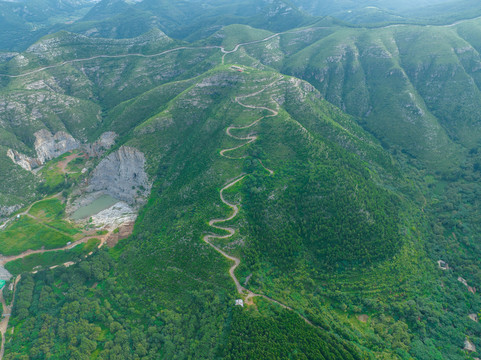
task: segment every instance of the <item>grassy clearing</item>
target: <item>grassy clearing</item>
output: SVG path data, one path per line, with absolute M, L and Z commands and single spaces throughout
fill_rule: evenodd
M 65 205 L 61 203 L 60 199 L 54 198 L 41 201 L 33 205 L 29 212 L 33 216 L 46 223 L 50 226 L 62 232 L 70 235 L 74 235 L 79 233 L 80 231 L 77 229 L 70 223 L 64 220 L 63 220 L 65 213 Z
M 37 269 L 45 268 L 71 261 L 75 262 L 82 256 L 94 250 L 98 245 L 100 241 L 97 239 L 90 239 L 87 243 L 79 245 L 69 250 L 62 251 L 48 252 L 41 254 L 33 254 L 21 259 L 15 260 L 6 264 L 6 269 L 15 276 L 19 274 Z
M 27 216 L 22 216 L 17 220 L 5 231 L 0 233 L 0 252 L 4 255 L 14 255 L 19 254 L 29 249 L 35 250 L 44 247 L 47 249 L 51 249 L 65 246 L 68 242 L 73 240 L 72 238 L 52 228 L 46 226 Z
M 70 223 L 63 220 L 65 207 L 58 198 L 52 198 L 35 203 L 29 211 L 29 215 L 35 217 L 22 216 L 14 221 L 6 230 L 0 233 L 0 252 L 4 255 L 15 255 L 20 253 L 29 249 L 33 250 L 42 248 L 51 249 L 64 246 L 69 242 L 75 240 L 71 237 L 81 232 Z
M 50 161 L 46 164 L 40 172 L 40 174 L 45 181 L 42 188 L 48 193 L 53 192 L 67 186 L 73 182 L 77 181 L 82 174 L 81 172 L 85 165 L 86 160 L 82 155 L 84 153 L 74 150 L 74 151 L 65 153 L 57 158 Z M 68 156 L 77 156 L 69 161 L 68 162 Z M 63 170 L 62 164 L 67 161 L 68 163 Z

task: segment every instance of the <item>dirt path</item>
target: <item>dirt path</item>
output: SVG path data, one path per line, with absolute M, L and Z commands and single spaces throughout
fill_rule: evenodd
M 227 50 L 223 47 L 214 45 L 210 46 L 193 47 L 183 46 L 167 50 L 153 54 L 149 54 L 135 53 L 119 55 L 98 55 L 86 58 L 82 58 L 63 61 L 64 62 L 43 67 L 20 74 L 16 75 L 0 74 L 0 77 L 15 78 L 23 77 L 47 70 L 60 67 L 69 64 L 88 61 L 105 58 L 106 59 L 111 59 L 132 57 L 153 58 L 165 55 L 174 52 L 185 50 L 204 50 L 219 49 L 223 53 L 222 60 L 222 64 L 224 64 L 226 55 L 236 52 L 241 47 L 253 44 L 261 43 L 284 34 L 292 34 L 312 31 L 313 30 L 327 28 L 325 27 L 310 27 L 307 28 L 291 31 L 282 32 L 271 35 L 263 39 L 238 44 L 231 50 Z
M 0 255 L 0 266 L 3 267 L 8 263 L 15 260 L 21 259 L 33 254 L 40 254 L 48 252 L 61 251 L 69 250 L 82 243 L 86 243 L 90 239 L 96 238 L 100 240 L 99 248 L 104 245 L 104 244 L 109 237 L 111 233 L 109 232 L 103 235 L 86 235 L 80 239 L 60 248 L 50 249 L 27 250 L 18 255 L 6 256 Z M 3 297 L 3 291 L 0 289 L 0 302 L 3 308 L 3 317 L 0 323 L 0 332 L 2 336 L 2 339 L 0 351 L 0 360 L 3 359 L 5 340 L 5 335 L 7 330 L 11 312 L 14 303 L 16 286 L 21 277 L 18 275 L 14 283 L 13 298 L 10 306 L 7 306 Z M 45 223 L 40 219 L 33 215 L 29 214 L 29 212 L 34 205 L 39 202 L 45 200 L 43 199 L 33 203 L 24 211 L 16 215 L 3 224 L 0 230 L 4 228 L 8 223 L 19 216 L 27 216 L 38 221 L 43 225 L 56 231 L 69 236 L 71 236 Z M 73 265 L 73 262 L 67 262 L 62 265 L 68 266 Z M 45 199 L 54 198 L 60 195 L 57 194 Z
M 278 115 L 278 111 L 265 107 L 249 105 L 244 104 L 239 100 L 256 96 L 263 92 L 268 88 L 271 87 L 284 77 L 281 77 L 273 82 L 262 89 L 258 91 L 247 95 L 239 96 L 235 98 L 235 102 L 241 106 L 245 108 L 253 109 L 264 110 L 268 111 L 272 113 L 271 115 L 263 116 L 259 118 L 250 124 L 243 126 L 230 126 L 226 129 L 226 133 L 228 136 L 237 140 L 243 140 L 247 142 L 232 148 L 224 149 L 220 151 L 220 155 L 227 158 L 236 160 L 245 158 L 247 156 L 239 157 L 231 157 L 224 154 L 227 152 L 233 151 L 245 146 L 257 140 L 258 137 L 256 135 L 250 134 L 245 137 L 239 137 L 232 134 L 230 130 L 238 130 L 247 129 L 252 127 L 259 123 L 262 119 L 269 117 L 273 117 Z M 261 160 L 259 160 L 261 166 L 273 176 L 274 172 L 264 166 Z
M 7 225 L 18 217 L 21 216 L 29 216 L 33 218 L 35 216 L 28 214 L 33 206 L 38 203 L 42 201 L 50 199 L 57 198 L 61 196 L 61 193 L 57 193 L 57 194 L 38 200 L 30 204 L 26 210 L 20 213 L 16 214 L 7 220 L 1 225 L 0 226 L 0 231 L 6 228 Z
M 234 262 L 229 271 L 230 276 L 234 282 L 238 293 L 245 297 L 246 304 L 253 304 L 252 299 L 253 297 L 262 296 L 252 292 L 241 285 L 235 274 L 235 270 L 240 264 L 240 259 L 236 257 L 229 255 L 218 247 L 211 243 L 211 239 L 224 239 L 232 237 L 235 234 L 236 230 L 230 227 L 223 227 L 216 224 L 227 222 L 235 218 L 239 211 L 239 207 L 225 200 L 223 192 L 244 179 L 247 174 L 243 173 L 231 181 L 220 190 L 220 198 L 223 203 L 232 209 L 232 214 L 228 217 L 224 219 L 213 219 L 209 221 L 209 225 L 214 228 L 228 232 L 226 235 L 205 235 L 202 239 L 224 257 Z M 221 150 L 220 155 L 229 159 L 241 159 L 245 157 L 236 158 L 225 155 L 226 152 L 233 151 L 249 144 L 257 139 L 257 135 L 249 135 L 245 137 L 238 137 L 232 134 L 230 130 L 237 129 L 237 130 L 250 128 L 266 117 L 264 116 L 245 126 L 230 126 L 226 129 L 226 133 L 228 136 L 237 140 L 245 140 L 246 142 L 238 146 L 231 148 Z M 252 108 L 256 109 L 257 107 L 241 104 L 240 99 L 257 95 L 264 91 L 275 83 L 275 81 L 259 91 L 248 95 L 236 97 L 235 100 L 238 104 L 246 108 Z M 267 110 L 272 111 L 272 116 L 276 116 L 278 111 Z M 271 175 L 275 172 L 266 169 Z M 258 107 L 261 109 L 268 109 L 262 107 Z
M 37 204 L 37 203 L 47 199 L 52 198 L 59 196 L 59 193 L 48 198 L 43 199 L 36 201 L 29 205 L 29 207 L 24 211 L 13 216 L 8 219 L 1 225 L 0 226 L 0 231 L 6 228 L 9 223 L 10 223 L 18 217 L 18 216 L 27 215 L 28 213 L 35 204 Z
M 64 174 L 68 173 L 66 169 L 68 165 L 72 160 L 83 157 L 83 156 L 77 153 L 72 153 L 74 154 L 69 155 L 63 160 L 57 163 L 57 165 L 60 171 Z
M 45 222 L 41 219 L 31 214 L 27 213 L 23 213 L 20 215 L 26 216 L 36 221 L 40 224 L 48 228 L 65 236 L 69 237 L 73 236 L 61 230 L 56 228 Z
M 9 262 L 20 259 L 33 254 L 40 254 L 48 252 L 61 251 L 65 251 L 73 248 L 79 244 L 84 243 L 91 239 L 96 238 L 100 239 L 99 249 L 103 245 L 110 234 L 110 232 L 104 235 L 95 235 L 87 236 L 61 248 L 51 249 L 28 250 L 18 255 L 8 256 L 4 256 L 0 255 L 0 266 L 5 266 Z M 2 336 L 2 339 L 0 351 L 0 360 L 3 359 L 5 340 L 5 336 L 8 326 L 9 321 L 15 298 L 15 292 L 17 284 L 21 278 L 19 274 L 14 283 L 13 298 L 10 306 L 7 306 L 3 297 L 3 288 L 0 292 L 0 302 L 3 308 L 3 317 L 0 323 L 0 332 Z M 69 267 L 74 264 L 73 262 L 67 262 L 62 265 Z M 58 265 L 50 267 L 51 269 L 60 266 Z
M 8 326 L 9 321 L 15 298 L 15 292 L 17 285 L 21 278 L 21 275 L 18 275 L 14 282 L 13 291 L 13 297 L 10 305 L 7 306 L 3 296 L 3 289 L 0 289 L 0 301 L 2 305 L 3 312 L 1 321 L 0 322 L 0 331 L 2 338 L 1 343 L 0 356 L 0 360 L 3 359 L 5 343 L 6 339 L 6 333 Z
M 239 212 L 239 206 L 228 202 L 224 197 L 223 192 L 243 180 L 248 175 L 243 173 L 227 183 L 220 191 L 220 198 L 223 203 L 232 209 L 232 214 L 228 217 L 224 219 L 213 219 L 209 221 L 209 225 L 216 229 L 226 231 L 227 235 L 214 235 L 210 234 L 203 237 L 203 241 L 205 242 L 224 257 L 229 260 L 235 262 L 229 269 L 229 274 L 235 284 L 237 291 L 244 299 L 246 305 L 254 305 L 253 297 L 261 297 L 286 309 L 295 313 L 300 317 L 308 324 L 314 327 L 319 328 L 305 317 L 292 308 L 280 302 L 265 295 L 255 293 L 241 285 L 235 274 L 235 270 L 239 266 L 241 262 L 239 258 L 228 254 L 212 243 L 211 240 L 216 239 L 226 239 L 232 237 L 236 232 L 235 228 L 220 226 L 218 224 L 227 222 L 235 218 Z M 241 100 L 258 95 L 278 82 L 282 77 L 256 92 L 251 94 L 236 97 L 235 100 L 239 105 L 245 108 L 265 110 L 271 112 L 271 115 L 264 116 L 245 126 L 229 126 L 226 130 L 227 135 L 237 140 L 243 140 L 247 142 L 233 148 L 225 149 L 220 151 L 220 155 L 229 159 L 241 159 L 245 157 L 236 158 L 225 155 L 226 152 L 236 150 L 258 139 L 256 135 L 248 135 L 245 137 L 238 137 L 231 134 L 231 130 L 236 129 L 246 129 L 255 125 L 265 118 L 270 117 L 278 116 L 278 110 L 271 109 L 266 107 L 242 104 Z M 259 159 L 261 166 L 273 176 L 274 171 L 266 168 Z
M 235 284 L 239 294 L 244 295 L 253 296 L 257 296 L 257 295 L 248 290 L 241 285 L 235 274 L 235 270 L 240 264 L 240 259 L 233 256 L 229 255 L 219 248 L 210 242 L 211 239 L 224 239 L 232 237 L 235 234 L 236 230 L 230 227 L 223 227 L 216 224 L 221 223 L 227 222 L 231 220 L 237 216 L 239 209 L 237 205 L 229 203 L 230 202 L 226 201 L 223 195 L 224 190 L 228 189 L 244 179 L 247 174 L 241 174 L 240 176 L 223 187 L 220 191 L 220 195 L 221 201 L 233 210 L 232 214 L 228 218 L 222 219 L 213 219 L 209 221 L 209 225 L 214 228 L 228 232 L 228 234 L 224 235 L 208 235 L 204 236 L 203 240 L 226 258 L 234 262 L 234 263 L 229 270 L 229 273 Z
M 16 75 L 0 74 L 0 77 L 13 78 L 20 78 L 50 69 L 57 68 L 65 65 L 105 58 L 106 59 L 111 59 L 132 57 L 153 58 L 165 55 L 174 52 L 185 50 L 205 50 L 218 49 L 223 53 L 221 63 L 225 65 L 225 56 L 237 52 L 240 47 L 262 43 L 285 34 L 293 34 L 307 32 L 322 29 L 327 29 L 328 27 L 313 26 L 297 30 L 281 32 L 273 34 L 265 38 L 248 42 L 236 44 L 232 50 L 226 50 L 225 47 L 213 45 L 211 46 L 193 47 L 183 46 L 167 50 L 153 54 L 148 54 L 136 53 L 117 55 L 105 55 L 105 54 L 93 56 L 92 57 L 67 60 L 60 63 L 47 66 Z M 451 24 L 443 25 L 433 25 L 431 26 L 447 27 L 451 27 L 459 24 L 463 22 L 478 19 L 477 17 L 473 19 L 469 19 L 461 20 Z M 410 24 L 392 24 L 378 28 L 386 28 L 409 25 Z
M 98 247 L 101 247 L 110 233 L 103 235 L 93 235 L 87 236 L 75 241 L 70 244 L 63 247 L 51 249 L 43 249 L 33 250 L 29 249 L 17 255 L 7 256 L 0 255 L 0 266 L 4 266 L 9 262 L 23 258 L 33 254 L 42 254 L 48 252 L 60 251 L 64 251 L 69 250 L 82 243 L 86 243 L 88 240 L 96 238 L 100 240 L 100 243 Z
M 281 32 L 273 34 L 265 38 L 259 40 L 249 41 L 251 42 L 240 43 L 234 46 L 235 47 L 231 50 L 225 50 L 224 46 L 219 48 L 223 54 L 221 62 L 223 66 L 225 63 L 225 56 L 229 54 L 234 53 L 239 50 L 240 47 L 249 46 L 247 45 L 257 44 L 268 41 L 276 37 L 278 37 L 284 34 L 294 34 L 298 33 L 307 32 L 320 29 L 325 29 L 328 27 L 310 27 L 298 30 Z

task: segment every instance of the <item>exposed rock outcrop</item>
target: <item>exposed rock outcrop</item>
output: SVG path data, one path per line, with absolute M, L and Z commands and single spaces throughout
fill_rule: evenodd
M 114 230 L 123 224 L 129 223 L 133 223 L 137 217 L 136 211 L 125 202 L 122 201 L 115 204 L 111 207 L 107 209 L 100 212 L 92 217 L 92 224 L 97 227 L 101 227 L 108 230 L 112 231 Z
M 48 130 L 42 129 L 34 134 L 36 139 L 34 144 L 37 155 L 37 158 L 33 158 L 17 152 L 16 150 L 8 149 L 7 156 L 16 164 L 20 166 L 25 170 L 30 171 L 42 165 L 47 161 L 57 157 L 69 151 L 79 148 L 80 144 L 79 141 L 66 132 L 60 131 L 55 134 L 50 133 Z
M 41 165 L 40 161 L 36 158 L 32 158 L 26 155 L 20 153 L 15 150 L 9 149 L 8 148 L 7 155 L 15 164 L 16 164 L 20 166 L 24 169 L 28 171 L 30 171 L 35 168 L 39 167 Z
M 478 322 L 478 315 L 475 313 L 471 313 L 473 314 L 469 314 L 468 317 L 472 320 L 476 322 Z
M 41 164 L 43 164 L 47 161 L 57 157 L 65 153 L 73 150 L 79 148 L 80 144 L 79 141 L 74 138 L 69 134 L 65 132 L 60 131 L 53 135 L 53 134 L 46 130 L 40 130 L 34 134 L 36 138 L 35 144 L 35 148 L 37 153 L 37 157 Z
M 7 216 L 11 214 L 21 208 L 22 205 L 14 205 L 10 206 L 0 206 L 0 218 L 3 217 Z
M 99 163 L 93 172 L 87 191 L 90 192 L 100 191 L 110 195 L 115 198 L 126 202 L 131 205 L 138 203 L 143 203 L 148 195 L 150 194 L 151 184 L 144 169 L 146 160 L 144 154 L 135 148 L 122 146 L 119 150 L 109 155 Z
M 96 157 L 102 155 L 105 151 L 109 149 L 115 144 L 115 139 L 119 136 L 114 132 L 105 132 L 100 136 L 98 140 L 91 144 L 88 144 L 84 146 L 85 151 L 87 152 L 89 156 L 94 156 Z
M 444 261 L 442 260 L 438 260 L 437 262 L 440 269 L 443 270 L 447 270 L 449 269 L 449 265 Z
M 469 286 L 467 282 L 464 278 L 460 277 L 459 276 L 457 280 L 467 287 L 470 292 L 474 294 L 475 294 L 477 290 L 475 289 L 477 288 Z
M 468 351 L 469 352 L 476 352 L 476 348 L 474 344 L 468 339 L 466 339 L 464 343 L 464 350 Z
M 7 156 L 16 164 L 20 166 L 25 170 L 30 171 L 43 165 L 47 161 L 58 157 L 67 152 L 81 148 L 87 152 L 91 156 L 99 156 L 112 147 L 118 134 L 111 132 L 106 132 L 101 135 L 98 140 L 91 144 L 86 144 L 82 145 L 78 140 L 66 132 L 60 131 L 55 134 L 50 133 L 48 130 L 43 129 L 34 134 L 36 139 L 34 144 L 37 155 L 37 158 L 33 158 L 18 152 L 12 149 L 8 149 Z
M 12 277 L 11 273 L 2 266 L 0 264 L 0 280 L 4 280 L 7 281 L 11 279 Z

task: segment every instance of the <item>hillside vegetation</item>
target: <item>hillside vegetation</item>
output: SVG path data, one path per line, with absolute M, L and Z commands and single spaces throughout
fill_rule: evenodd
M 91 179 L 91 169 L 123 146 L 145 154 L 146 171 L 153 186 L 148 200 L 142 205 L 132 235 L 111 248 L 97 248 L 95 239 L 69 251 L 34 255 L 8 263 L 8 269 L 23 276 L 15 289 L 15 299 L 6 338 L 5 359 L 160 359 L 471 359 L 477 354 L 463 350 L 466 342 L 481 347 L 481 325 L 467 316 L 481 312 L 481 299 L 475 289 L 481 278 L 479 263 L 480 125 L 480 19 L 448 26 L 403 25 L 372 28 L 347 27 L 329 18 L 310 24 L 314 20 L 286 2 L 216 2 L 175 4 L 145 0 L 137 4 L 103 0 L 69 30 L 46 35 L 23 51 L 0 61 L 0 215 L 13 218 L 0 233 L 0 254 L 16 254 L 26 249 L 57 248 L 78 237 L 79 228 L 66 220 L 64 199 L 79 199 Z M 8 148 L 32 158 L 38 156 L 38 130 L 70 135 L 84 147 L 73 152 L 79 161 L 58 166 L 71 152 L 49 160 L 35 171 L 26 171 L 6 156 Z M 112 148 L 90 157 L 82 153 L 107 130 L 119 134 Z M 202 10 L 206 15 L 184 28 L 178 23 L 193 17 Z M 133 22 L 148 17 L 153 28 Z M 14 296 L 6 286 L 2 292 L 9 302 Z M 447 262 L 449 269 L 441 270 L 438 260 Z M 11 214 L 27 208 L 18 219 Z M 48 195 L 54 196 L 26 207 Z M 242 298 L 244 307 L 234 305 Z

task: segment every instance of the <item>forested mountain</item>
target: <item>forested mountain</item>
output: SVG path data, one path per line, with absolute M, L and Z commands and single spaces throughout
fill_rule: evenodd
M 322 0 L 293 0 L 292 2 L 302 10 L 314 16 L 332 16 L 353 24 L 409 23 L 430 24 L 445 24 L 459 20 L 481 16 L 481 5 L 475 0 L 423 0 L 419 1 L 411 0 L 394 1 L 390 0 L 365 0 L 361 1 L 347 0 L 336 0 L 332 1 Z
M 146 0 L 138 2 L 103 0 L 99 2 L 33 2 L 20 8 L 20 2 L 1 3 L 1 14 L 16 24 L 10 37 L 0 38 L 0 86 L 0 275 L 4 316 L 0 325 L 5 359 L 475 359 L 481 346 L 481 298 L 476 290 L 480 281 L 481 112 L 481 22 L 464 2 L 430 1 L 396 3 L 389 1 L 177 1 Z M 409 15 L 416 9 L 433 17 Z

